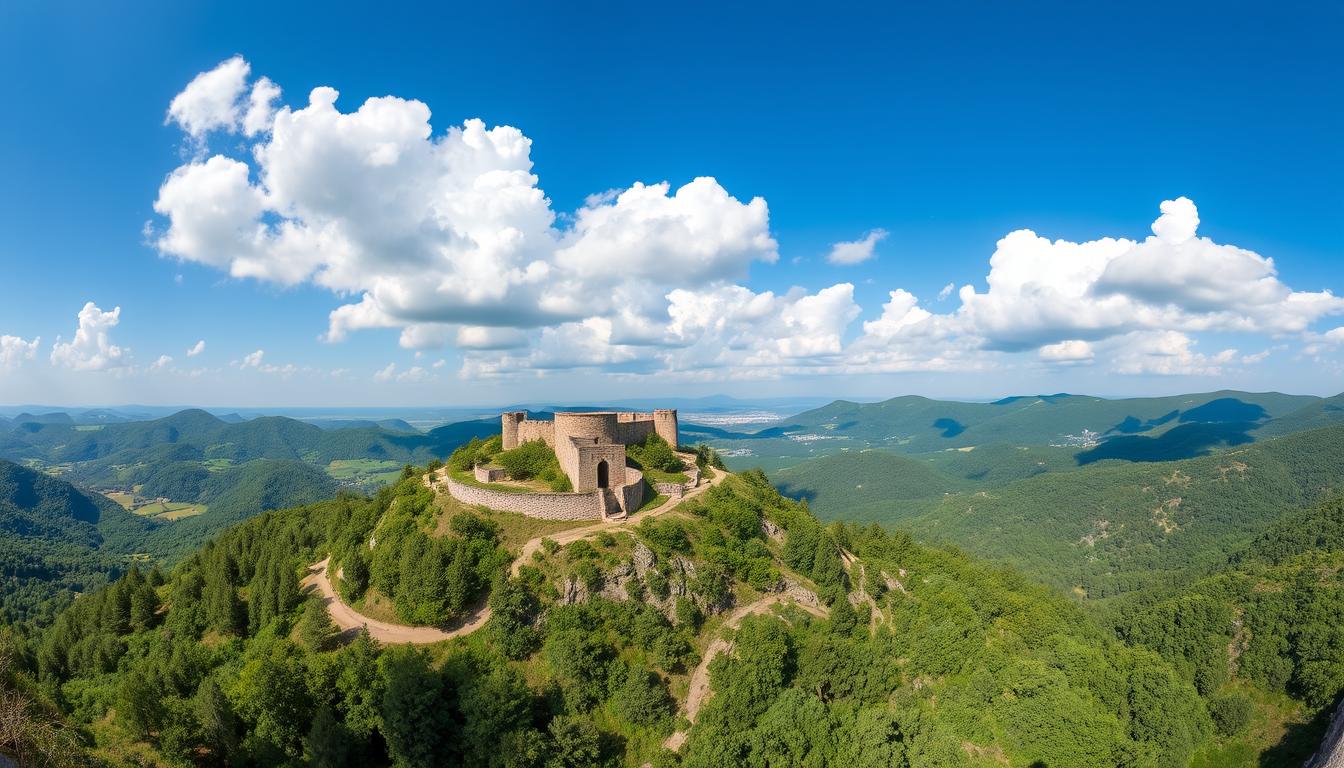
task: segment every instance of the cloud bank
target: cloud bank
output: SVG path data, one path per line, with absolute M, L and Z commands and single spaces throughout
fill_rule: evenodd
M 682 184 L 641 182 L 593 195 L 575 212 L 556 212 L 533 171 L 530 139 L 518 129 L 473 119 L 435 131 L 426 103 L 390 96 L 369 99 L 348 112 L 338 108 L 338 91 L 315 87 L 301 105 L 280 104 L 280 88 L 236 56 L 193 79 L 168 107 L 167 121 L 180 127 L 195 154 L 167 176 L 158 193 L 153 242 L 163 256 L 211 266 L 232 276 L 286 286 L 315 284 L 346 301 L 329 315 L 325 339 L 336 343 L 363 329 L 398 329 L 401 347 L 420 350 L 451 345 L 461 352 L 463 376 L 524 375 L 579 368 L 628 375 L 657 374 L 698 378 L 985 369 L 1016 358 L 1038 365 L 1106 365 L 1117 373 L 1206 375 L 1259 359 L 1232 349 L 1200 353 L 1198 333 L 1253 334 L 1268 338 L 1307 334 L 1323 318 L 1344 312 L 1344 301 L 1327 291 L 1297 291 L 1280 281 L 1273 259 L 1199 235 L 1199 211 L 1187 197 L 1161 201 L 1151 235 L 1140 240 L 1106 237 L 1080 242 L 1049 239 L 1024 228 L 998 241 L 982 281 L 936 293 L 959 304 L 944 313 L 933 312 L 910 290 L 896 286 L 866 319 L 852 282 L 775 292 L 749 288 L 750 269 L 778 263 L 766 200 L 736 196 L 708 175 Z M 826 258 L 834 265 L 863 265 L 888 233 L 876 228 L 857 241 L 835 243 Z M 378 381 L 411 380 L 424 374 L 387 367 Z M 112 347 L 61 358 L 114 361 Z M 209 153 L 214 136 L 231 151 Z

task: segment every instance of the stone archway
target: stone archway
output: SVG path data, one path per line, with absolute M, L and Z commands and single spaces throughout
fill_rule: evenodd
M 609 487 L 609 466 L 607 460 L 600 460 L 597 465 L 597 487 L 604 489 Z

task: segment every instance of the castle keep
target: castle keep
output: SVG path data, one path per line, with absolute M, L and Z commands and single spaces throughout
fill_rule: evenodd
M 533 440 L 543 440 L 555 452 L 561 468 L 569 478 L 576 492 L 622 487 L 633 481 L 627 475 L 625 445 L 642 443 L 651 434 L 657 434 L 674 448 L 678 448 L 677 412 L 673 409 L 661 409 L 648 413 L 618 412 L 556 412 L 553 421 L 529 420 L 524 412 L 510 412 L 502 414 L 502 448 L 508 450 Z

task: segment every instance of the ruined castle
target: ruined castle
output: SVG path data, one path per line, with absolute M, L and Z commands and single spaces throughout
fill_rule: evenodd
M 643 443 L 649 435 L 656 433 L 676 450 L 678 446 L 677 410 L 661 409 L 648 413 L 602 411 L 598 412 L 556 412 L 552 421 L 529 420 L 524 412 L 509 412 L 502 414 L 502 448 L 508 450 L 533 440 L 543 440 L 555 452 L 561 468 L 569 478 L 576 492 L 623 487 L 634 480 L 627 476 L 625 445 Z

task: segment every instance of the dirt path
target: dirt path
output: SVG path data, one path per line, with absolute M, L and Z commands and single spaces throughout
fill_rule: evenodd
M 733 642 L 717 636 L 708 646 L 690 679 L 687 698 L 682 710 L 688 721 L 693 724 L 704 702 L 712 692 L 709 677 L 709 666 L 718 655 L 732 650 Z M 786 602 L 792 602 L 788 595 L 780 593 L 768 595 L 738 608 L 731 613 L 720 629 L 737 629 L 744 618 L 750 615 L 764 613 L 774 606 Z M 679 730 L 666 739 L 663 746 L 674 751 L 679 749 L 687 737 L 688 732 Z M 820 618 L 825 618 L 827 614 L 823 609 L 794 602 L 798 607 Z
M 843 564 L 850 575 L 852 584 L 856 587 L 854 591 L 862 602 L 866 602 L 870 609 L 870 621 L 869 625 L 870 633 L 875 633 L 879 625 L 885 621 L 885 615 L 867 589 L 866 565 L 858 561 L 852 553 L 842 548 L 840 552 Z M 854 573 L 855 565 L 858 569 L 857 578 Z
M 488 621 L 491 612 L 488 606 L 482 606 L 479 610 L 465 618 L 463 622 L 449 629 L 403 625 L 379 621 L 360 614 L 342 600 L 335 591 L 327 575 L 329 557 L 309 567 L 309 573 L 302 583 L 306 592 L 314 588 L 320 595 L 333 621 L 343 633 L 356 631 L 362 627 L 366 627 L 371 637 L 383 643 L 398 644 L 408 643 L 419 644 L 433 643 L 469 634 L 482 626 Z
M 602 532 L 613 532 L 627 530 L 646 520 L 669 512 L 686 500 L 698 496 L 722 481 L 730 473 L 716 469 L 714 477 L 679 498 L 670 497 L 657 507 L 640 512 L 636 515 L 617 522 L 599 522 L 589 526 L 561 531 L 553 534 L 535 537 L 524 544 L 519 555 L 511 564 L 511 575 L 517 576 L 522 565 L 530 562 L 535 552 L 541 548 L 543 541 L 549 538 L 562 546 Z
M 309 572 L 303 583 L 305 590 L 315 588 L 320 594 L 334 623 L 344 632 L 351 632 L 366 626 L 371 637 L 385 644 L 425 644 L 434 643 L 470 634 L 485 625 L 492 614 L 488 605 L 483 605 L 456 625 L 448 629 L 403 625 L 379 621 L 360 614 L 342 600 L 335 591 L 327 574 L 329 557 L 309 567 Z M 640 512 L 633 517 L 616 522 L 597 522 L 592 525 L 535 537 L 524 544 L 519 555 L 512 563 L 510 573 L 516 577 L 522 565 L 529 561 L 545 539 L 549 538 L 562 545 L 604 532 L 627 530 L 643 520 L 661 515 L 677 507 L 681 502 L 705 492 L 709 488 L 722 482 L 731 473 L 716 469 L 714 477 L 679 498 L 669 498 L 657 507 Z

